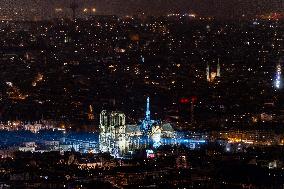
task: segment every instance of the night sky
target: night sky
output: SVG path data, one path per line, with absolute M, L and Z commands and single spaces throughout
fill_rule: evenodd
M 137 14 L 144 13 L 150 15 L 156 15 L 181 12 L 183 13 L 188 12 L 193 12 L 200 15 L 211 16 L 220 16 L 243 15 L 241 14 L 251 15 L 260 14 L 278 11 L 283 11 L 284 0 L 76 0 L 81 10 L 86 7 L 90 8 L 95 6 L 97 10 L 97 14 L 118 14 L 116 15 Z M 63 8 L 65 16 L 70 15 L 69 5 L 72 0 L 1 0 L 0 5 L 1 9 L 0 13 L 1 17 L 20 18 L 31 19 L 35 17 L 42 18 L 49 18 L 55 16 L 54 8 Z

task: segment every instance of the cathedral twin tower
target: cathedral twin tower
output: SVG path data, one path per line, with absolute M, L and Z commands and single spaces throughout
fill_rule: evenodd
M 208 63 L 207 65 L 206 72 L 206 77 L 208 82 L 211 82 L 215 81 L 216 77 L 220 78 L 221 76 L 221 71 L 220 62 L 218 58 L 217 69 L 216 67 L 216 72 L 212 71 L 213 70 L 212 67 L 212 65 L 211 67 Z

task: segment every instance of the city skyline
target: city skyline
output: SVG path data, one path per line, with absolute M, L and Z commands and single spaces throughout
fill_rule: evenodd
M 111 189 L 154 188 L 173 189 L 188 188 L 201 189 L 209 188 L 259 189 L 284 188 L 284 89 L 283 85 L 284 47 L 284 29 L 283 0 L 127 0 L 48 0 L 0 1 L 0 188 L 80 189 L 107 188 Z
M 283 0 L 272 0 L 268 1 L 264 0 L 243 0 L 239 1 L 235 0 L 230 1 L 222 0 L 158 0 L 154 1 L 144 0 L 135 0 L 137 1 L 129 0 L 125 1 L 121 0 L 57 0 L 43 1 L 45 0 L 28 0 L 22 1 L 18 0 L 14 1 L 8 0 L 2 0 L 0 3 L 1 13 L 0 15 L 2 19 L 24 19 L 28 20 L 45 19 L 49 19 L 57 17 L 71 17 L 72 13 L 70 8 L 70 4 L 75 2 L 78 6 L 77 11 L 77 15 L 80 17 L 88 16 L 96 14 L 99 15 L 140 15 L 144 14 L 149 15 L 164 15 L 174 13 L 194 13 L 203 16 L 210 16 L 220 18 L 228 17 L 229 18 L 239 17 L 244 15 L 249 16 L 253 16 L 278 12 L 279 13 L 283 12 Z

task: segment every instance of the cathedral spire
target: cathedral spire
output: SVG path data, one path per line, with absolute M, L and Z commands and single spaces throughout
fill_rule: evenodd
M 151 120 L 150 111 L 150 99 L 148 96 L 147 99 L 146 108 L 145 117 L 142 123 L 142 130 L 146 133 L 150 131 L 151 131 L 152 127 L 152 126 L 154 122 L 155 121 Z
M 221 72 L 220 59 L 218 58 L 217 71 L 217 77 L 221 77 Z
M 146 120 L 149 120 L 147 121 L 151 120 L 150 115 L 150 99 L 151 98 L 147 97 L 147 101 L 146 110 Z

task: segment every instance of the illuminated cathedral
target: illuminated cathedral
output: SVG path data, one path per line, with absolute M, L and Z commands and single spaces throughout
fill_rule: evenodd
M 147 135 L 148 134 L 152 131 L 153 126 L 156 121 L 155 120 L 151 120 L 150 105 L 150 98 L 148 97 L 147 96 L 146 112 L 144 120 L 142 122 L 141 127 L 141 131 L 145 134 Z
M 126 117 L 124 113 L 117 111 L 108 112 L 104 109 L 100 114 L 100 119 L 99 150 L 102 152 L 108 152 L 115 157 L 118 157 L 122 154 L 124 154 L 130 150 L 137 149 L 143 147 L 147 147 L 151 142 L 155 148 L 162 144 L 161 139 L 164 138 L 174 138 L 175 134 L 174 130 L 171 125 L 172 124 L 166 123 L 163 124 L 155 120 L 151 120 L 150 105 L 150 99 L 148 96 L 146 104 L 145 118 L 142 120 L 141 124 L 135 125 L 126 125 Z
M 123 153 L 125 149 L 126 151 L 127 149 L 127 139 L 125 130 L 126 130 L 125 118 L 125 114 L 121 112 L 116 111 L 108 112 L 105 110 L 103 110 L 100 115 L 100 133 L 99 137 L 100 149 L 101 152 L 109 152 L 112 154 L 116 154 L 120 152 Z
M 215 81 L 216 78 L 220 78 L 221 76 L 221 68 L 220 63 L 218 58 L 217 68 L 216 69 L 216 73 L 215 71 L 211 71 L 213 70 L 211 66 L 208 64 L 207 63 L 206 72 L 206 78 L 208 82 L 212 82 Z

